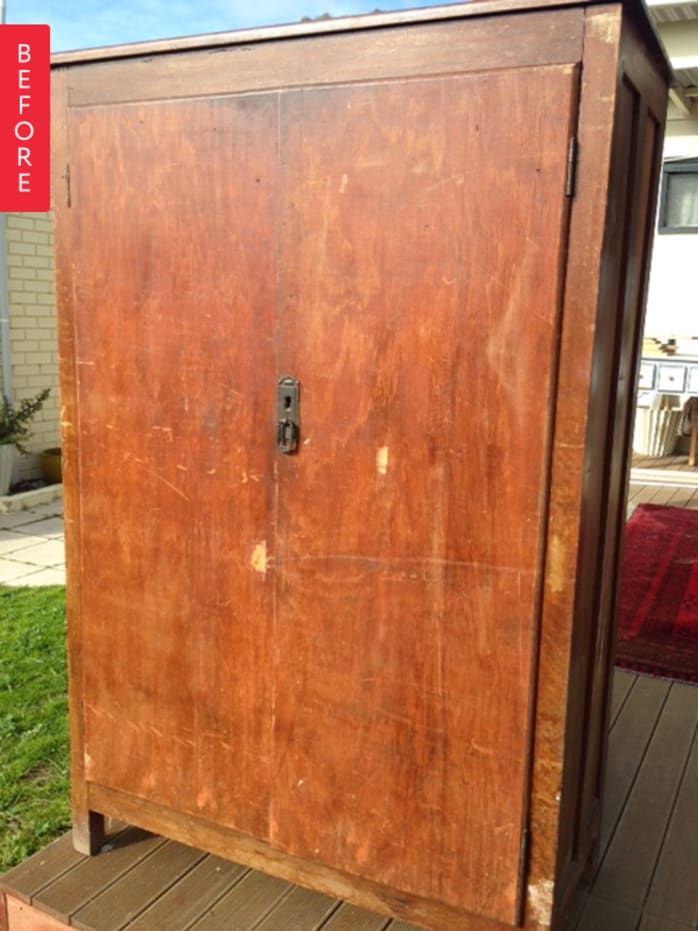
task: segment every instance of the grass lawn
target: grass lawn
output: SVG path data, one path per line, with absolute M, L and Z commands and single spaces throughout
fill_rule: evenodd
M 69 795 L 68 736 L 64 610 L 64 587 L 10 588 L 0 586 L 0 873 L 22 860 L 70 827 Z

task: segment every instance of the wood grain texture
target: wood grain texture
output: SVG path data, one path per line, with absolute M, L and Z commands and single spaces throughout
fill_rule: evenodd
M 73 114 L 71 122 L 72 247 L 81 257 L 73 286 L 80 313 L 75 325 L 76 396 L 80 409 L 79 463 L 81 506 L 81 646 L 91 657 L 84 674 L 86 778 L 218 820 L 265 838 L 267 834 L 270 751 L 269 742 L 271 586 L 265 548 L 271 548 L 274 369 L 269 335 L 276 283 L 273 213 L 275 207 L 276 100 L 247 97 L 232 100 Z M 101 204 L 107 189 L 112 190 L 106 227 Z M 153 147 L 172 154 L 167 161 L 152 160 Z M 117 166 L 124 166 L 116 187 L 109 181 Z M 234 763 L 235 779 L 220 778 Z
M 610 670 L 620 537 L 624 519 L 633 389 L 644 302 L 658 166 L 658 146 L 666 103 L 649 119 L 644 115 L 659 98 L 663 77 L 634 32 L 623 38 L 624 25 L 616 7 L 588 9 L 585 60 L 597 63 L 585 71 L 580 112 L 579 194 L 573 209 L 565 312 L 583 302 L 588 313 L 590 293 L 577 290 L 588 273 L 596 275 L 595 337 L 592 343 L 580 332 L 575 344 L 577 375 L 589 381 L 588 405 L 575 414 L 568 410 L 562 431 L 575 430 L 576 441 L 569 437 L 564 452 L 567 474 L 565 494 L 574 494 L 580 505 L 578 526 L 568 519 L 564 533 L 574 532 L 569 570 L 576 576 L 567 691 L 568 701 L 556 872 L 564 871 L 554 907 L 560 908 L 593 851 L 601 825 L 600 795 L 603 778 L 610 698 Z M 582 206 L 585 171 L 598 171 L 601 164 L 608 166 L 609 184 L 607 203 Z M 604 228 L 600 250 L 585 253 L 576 242 L 581 223 Z M 636 90 L 623 68 L 641 59 L 645 55 L 641 91 Z M 614 96 L 589 93 L 598 79 L 615 86 Z M 596 119 L 606 126 L 591 139 L 584 137 Z M 574 368 L 565 362 L 564 328 L 561 379 Z M 561 380 L 558 397 L 566 398 L 571 386 Z M 553 482 L 551 521 L 555 519 L 555 478 Z M 572 459 L 582 453 L 585 459 L 574 466 Z M 575 506 L 569 498 L 569 517 Z M 566 660 L 558 670 L 566 674 Z M 547 679 L 544 689 L 555 686 Z
M 666 918 L 650 915 L 645 915 L 639 927 L 638 931 L 694 931 L 695 925 L 687 925 L 682 923 L 678 923 Z
M 370 30 L 385 30 L 390 27 L 481 17 L 526 11 L 579 5 L 579 0 L 537 0 L 532 5 L 531 0 L 478 0 L 478 3 L 453 4 L 437 7 L 393 11 L 389 13 L 363 15 L 245 30 L 182 37 L 171 39 L 54 53 L 51 58 L 53 66 L 82 64 L 92 61 L 102 61 L 128 57 L 151 56 L 169 52 L 183 52 L 199 49 L 212 49 L 238 44 L 247 45 L 281 39 L 297 39 L 309 36 L 317 37 L 338 33 L 362 31 L 365 35 Z M 654 44 L 659 47 L 655 37 Z
M 60 920 L 69 922 L 72 915 L 101 892 L 107 879 L 112 881 L 120 875 L 126 873 L 164 844 L 164 839 L 150 834 L 139 828 L 129 828 L 112 840 L 108 858 L 103 854 L 83 859 L 77 866 L 57 877 L 41 891 L 41 904 L 43 910 Z
M 302 453 L 279 461 L 278 605 L 276 622 L 272 841 L 285 850 L 503 921 L 515 921 L 528 754 L 531 662 L 537 618 L 561 264 L 567 208 L 563 193 L 576 83 L 573 67 L 521 70 L 513 89 L 509 72 L 412 83 L 406 98 L 404 85 L 313 91 L 286 97 L 282 108 L 283 190 L 287 192 L 279 312 L 279 358 L 304 387 Z M 492 119 L 508 106 L 523 119 Z M 409 836 L 395 832 L 395 819 L 410 822 Z
M 17 899 L 13 896 L 7 894 L 6 898 L 7 916 L 7 931 L 67 931 L 68 925 L 34 908 L 30 905 Z
M 449 23 L 429 23 L 419 26 L 326 36 L 321 43 L 312 38 L 228 47 L 214 51 L 191 52 L 185 55 L 96 63 L 68 72 L 69 98 L 72 107 L 132 101 L 195 97 L 353 82 L 436 75 L 450 72 L 527 67 L 543 62 L 560 63 L 577 61 L 581 54 L 583 19 L 578 10 L 560 10 L 553 15 L 536 12 L 523 13 L 517 16 Z
M 295 886 L 268 914 L 260 924 L 256 925 L 257 931 L 315 931 L 321 927 L 325 928 L 325 920 L 337 909 L 339 902 L 314 891 L 301 888 Z
M 644 317 L 645 291 L 649 268 L 651 233 L 650 219 L 654 216 L 655 198 L 661 148 L 661 126 L 665 116 L 656 117 L 647 111 L 647 102 L 625 74 L 622 96 L 634 114 L 632 130 L 627 138 L 635 140 L 634 150 L 625 166 L 624 176 L 632 182 L 628 185 L 624 236 L 617 236 L 624 243 L 618 302 L 614 373 L 608 405 L 606 497 L 603 553 L 611 554 L 598 569 L 599 589 L 595 640 L 591 656 L 592 674 L 588 688 L 585 768 L 580 802 L 578 831 L 582 836 L 593 807 L 601 803 L 608 727 L 609 667 L 613 661 L 615 637 L 614 625 L 623 530 L 625 525 L 626 500 L 637 367 Z
M 638 119 L 635 94 L 622 82 L 617 91 L 613 150 L 609 186 L 611 194 L 607 208 L 605 261 L 608 265 L 602 267 L 600 305 L 608 307 L 608 313 L 599 313 L 592 366 L 594 390 L 587 429 L 587 445 L 601 457 L 604 467 L 586 472 L 584 494 L 600 505 L 582 514 L 580 562 L 594 565 L 593 579 L 578 592 L 577 612 L 585 621 L 577 626 L 573 643 L 570 694 L 577 699 L 571 711 L 570 721 L 576 734 L 575 750 L 568 757 L 565 792 L 578 799 L 574 816 L 567 824 L 569 838 L 563 829 L 561 844 L 569 847 L 570 857 L 577 859 L 594 812 L 597 748 L 601 725 L 599 703 L 603 703 L 607 675 L 605 657 L 608 639 L 600 631 L 609 617 L 608 601 L 617 567 L 614 558 L 609 559 L 607 545 L 613 542 L 618 526 L 609 506 L 612 460 L 612 428 L 615 415 L 615 395 L 618 376 L 624 290 L 627 277 L 635 176 L 635 157 L 638 138 Z
M 639 677 L 627 702 L 618 718 L 611 734 L 609 743 L 613 751 L 607 775 L 607 788 L 604 799 L 603 815 L 600 836 L 600 849 L 605 849 L 616 828 L 617 823 L 635 779 L 639 763 L 645 756 L 649 739 L 663 709 L 670 687 L 667 682 L 646 677 Z
M 612 124 L 617 75 L 617 46 L 620 37 L 621 11 L 616 7 L 588 10 L 578 125 L 579 152 L 575 198 L 571 215 L 560 349 L 555 432 L 553 442 L 544 593 L 536 679 L 536 706 L 530 818 L 531 849 L 525 922 L 533 927 L 547 927 L 558 904 L 554 891 L 555 878 L 565 865 L 559 835 L 572 816 L 577 797 L 562 784 L 574 770 L 572 765 L 565 767 L 565 757 L 576 737 L 573 724 L 567 731 L 569 710 L 559 702 L 563 694 L 572 703 L 581 693 L 572 689 L 568 692 L 576 600 L 584 478 L 590 472 L 585 460 L 590 381 L 607 201 L 595 191 L 596 178 L 607 173 L 612 153 Z
M 609 405 L 610 415 L 607 433 L 607 499 L 604 550 L 610 556 L 598 573 L 601 579 L 594 663 L 594 676 L 589 687 L 586 767 L 583 792 L 579 808 L 580 814 L 601 808 L 607 756 L 611 674 L 615 647 L 615 623 L 624 526 L 626 517 L 635 393 L 638 376 L 659 178 L 662 155 L 662 141 L 667 109 L 667 63 L 663 57 L 658 58 L 645 40 L 640 21 L 626 18 L 623 24 L 620 50 L 623 90 L 634 97 L 635 121 L 635 151 L 630 160 L 627 173 L 634 181 L 628 195 L 631 206 L 627 221 L 630 231 L 626 236 L 626 254 L 623 261 L 625 279 L 619 292 L 615 377 Z M 583 833 L 583 814 L 578 839 Z
M 599 874 L 593 886 L 592 895 L 641 909 L 647 895 L 686 763 L 697 731 L 698 715 L 692 687 L 678 688 L 672 685 L 659 723 L 648 746 L 641 774 L 634 782 L 630 795 L 605 856 L 603 873 Z M 633 849 L 632 863 L 628 863 L 627 849 Z
M 57 66 L 56 177 L 67 460 L 75 834 L 83 849 L 98 844 L 98 812 L 118 814 L 169 836 L 394 917 L 442 929 L 549 928 L 598 833 L 611 618 L 625 459 L 607 439 L 611 418 L 624 433 L 652 201 L 652 159 L 664 115 L 654 113 L 654 142 L 634 135 L 641 199 L 631 217 L 607 182 L 626 155 L 613 131 L 622 71 L 643 61 L 641 29 L 621 42 L 623 10 L 617 5 L 512 11 L 481 4 L 476 12 L 328 30 L 324 36 L 272 32 L 263 40 L 141 57 Z M 301 379 L 301 451 L 279 458 L 274 447 L 275 382 L 284 373 Z M 576 131 L 580 142 L 576 197 L 566 197 L 568 141 Z M 637 85 L 641 100 L 658 99 L 663 79 L 657 70 Z M 571 777 L 574 760 L 589 760 L 581 780 Z M 600 517 L 609 507 L 615 517 L 606 535 Z M 589 678 L 596 654 L 602 673 Z
M 653 931 L 684 931 L 694 926 L 694 921 L 674 921 L 677 907 L 695 908 L 695 859 L 698 852 L 694 828 L 696 747 L 683 774 L 675 764 L 675 749 L 684 742 L 686 732 L 691 726 L 690 713 L 698 711 L 698 689 L 675 685 L 671 688 L 685 693 L 681 705 L 665 703 L 669 683 L 629 674 L 616 670 L 615 681 L 631 679 L 640 689 L 645 685 L 663 687 L 646 692 L 641 703 L 633 703 L 631 694 L 612 733 L 609 751 L 609 795 L 620 795 L 624 803 L 630 785 L 651 784 L 657 771 L 658 760 L 663 756 L 665 761 L 661 778 L 663 783 L 675 771 L 680 784 L 670 822 L 665 822 L 666 831 L 652 883 L 663 891 L 662 898 L 653 899 L 651 892 L 644 904 L 641 928 L 646 926 Z M 243 868 L 212 857 L 207 857 L 181 881 L 172 885 L 165 874 L 161 878 L 161 885 L 152 889 L 154 906 L 141 914 L 140 919 L 129 927 L 152 931 L 182 931 L 211 907 L 231 885 L 229 877 L 221 878 L 218 869 L 235 868 L 239 873 Z M 417 926 L 391 920 L 344 904 L 322 925 L 333 931 L 340 927 L 346 931 L 388 931 Z M 616 860 L 614 869 L 616 885 L 621 898 L 637 880 L 637 858 L 632 835 L 626 835 L 626 857 Z M 560 927 L 566 931 L 577 931 L 577 923 L 589 897 L 586 884 L 575 898 L 575 909 L 566 915 Z M 123 875 L 121 867 L 115 863 L 114 873 L 108 871 L 103 875 L 102 888 L 106 888 Z M 259 921 L 271 920 L 278 909 L 269 910 L 263 897 L 259 902 Z M 643 750 L 661 731 L 663 746 L 648 754 Z M 307 921 L 296 931 L 311 931 L 317 924 L 310 909 Z M 643 738 L 629 744 L 622 739 L 627 731 L 635 731 Z M 605 902 L 606 910 L 617 911 L 623 900 L 595 900 Z M 605 928 L 603 909 L 596 912 L 599 929 Z M 54 859 L 53 868 L 59 876 L 63 871 L 62 861 Z M 635 804 L 631 795 L 625 811 L 630 815 Z M 676 727 L 677 715 L 685 720 L 687 727 Z M 604 872 L 603 854 L 607 848 L 605 841 L 602 845 L 601 876 Z M 13 872 L 2 879 L 15 881 L 19 874 Z M 33 903 L 40 910 L 42 902 L 40 892 Z M 198 872 L 207 863 L 213 864 L 215 869 Z M 646 853 L 641 843 L 637 848 L 641 860 Z M 616 779 L 621 780 L 620 792 L 613 792 Z M 107 852 L 98 859 L 109 862 L 112 853 Z M 651 831 L 656 832 L 654 816 L 648 822 Z M 163 920 L 151 925 L 148 921 L 157 915 Z M 136 865 L 132 872 L 137 882 L 140 866 Z M 243 931 L 257 925 L 254 917 Z M 99 922 L 89 931 L 100 931 Z M 278 908 L 282 910 L 286 899 L 281 899 Z M 6 889 L 11 895 L 14 890 L 11 884 Z M 69 848 L 64 852 L 68 860 L 71 852 Z M 643 747 L 636 753 L 632 745 Z
M 614 677 L 612 691 L 612 698 L 610 718 L 610 726 L 613 727 L 617 717 L 626 702 L 635 682 L 635 677 L 633 674 L 619 670 Z
M 101 931 L 118 931 L 130 924 L 146 907 L 158 891 L 188 873 L 205 855 L 202 851 L 169 841 L 140 862 L 138 869 L 127 873 L 78 910 L 71 918 L 72 926 L 83 931 L 89 931 L 97 925 Z
M 372 914 L 361 908 L 343 903 L 324 926 L 322 931 L 381 931 L 390 925 L 389 920 L 380 915 Z
M 645 907 L 648 912 L 693 927 L 698 926 L 698 895 L 696 891 L 696 877 L 698 873 L 698 833 L 695 829 L 696 812 L 698 812 L 698 738 L 694 738 L 688 762 L 681 776 L 681 781 L 664 844 L 654 872 Z
M 577 927 L 577 931 L 598 931 L 602 928 L 606 931 L 635 931 L 640 917 L 639 909 L 626 906 L 590 897 L 587 902 L 580 921 Z
M 75 847 L 86 853 L 94 853 L 102 840 L 102 825 L 87 809 L 84 770 L 83 659 L 82 615 L 80 610 L 81 556 L 80 540 L 81 496 L 79 472 L 79 407 L 75 337 L 74 296 L 72 275 L 74 267 L 69 217 L 66 213 L 69 209 L 68 115 L 65 73 L 54 73 L 52 77 L 51 180 L 52 207 L 56 226 L 55 247 L 56 298 L 61 407 L 60 415 L 65 538 L 68 687 L 70 726 L 71 803 Z
M 277 878 L 257 872 L 250 872 L 225 896 L 192 926 L 192 931 L 217 931 L 221 928 L 246 928 L 253 924 L 256 925 L 266 912 L 272 910 L 278 901 L 286 897 L 291 892 L 291 885 Z
M 168 809 L 148 801 L 97 785 L 88 785 L 88 797 L 93 808 L 117 814 L 131 822 L 159 830 L 165 836 L 262 871 L 269 874 L 386 916 L 408 920 L 422 927 L 449 931 L 505 931 L 510 925 L 472 914 L 434 900 L 412 895 L 338 870 L 313 860 L 302 859 L 279 850 L 268 843 L 195 816 Z
M 209 855 L 163 893 L 158 896 L 156 901 L 129 924 L 129 931 L 184 931 L 245 875 L 246 869 L 241 865 Z
M 33 896 L 62 873 L 67 872 L 83 860 L 82 855 L 75 851 L 70 833 L 59 838 L 51 844 L 3 875 L 0 881 L 0 887 L 11 891 L 13 896 L 30 904 Z

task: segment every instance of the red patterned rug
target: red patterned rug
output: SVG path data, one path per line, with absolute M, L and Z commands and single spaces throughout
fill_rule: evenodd
M 620 585 L 616 666 L 657 676 L 698 683 L 698 511 L 645 504 L 638 507 L 626 526 Z

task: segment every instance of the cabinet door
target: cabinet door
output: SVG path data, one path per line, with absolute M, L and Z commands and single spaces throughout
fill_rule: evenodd
M 403 890 L 513 923 L 520 900 L 522 833 L 526 822 L 533 678 L 541 585 L 556 354 L 567 218 L 566 168 L 577 90 L 575 69 L 561 66 L 295 91 L 284 96 L 281 109 L 283 217 L 277 330 L 279 371 L 301 380 L 301 444 L 296 456 L 279 456 L 278 539 L 274 553 L 275 601 L 271 841 L 285 850 Z
M 71 515 L 79 522 L 81 564 L 72 568 L 71 583 L 79 588 L 79 619 L 84 657 L 84 732 L 86 779 L 262 836 L 268 833 L 271 587 L 266 572 L 267 549 L 271 544 L 274 366 L 270 333 L 276 294 L 277 105 L 274 98 L 249 96 L 232 99 L 190 100 L 71 110 L 72 252 L 78 259 L 75 277 L 80 509 Z

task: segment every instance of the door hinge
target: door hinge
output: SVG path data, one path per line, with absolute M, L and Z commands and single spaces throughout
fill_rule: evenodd
M 569 141 L 567 160 L 567 173 L 565 189 L 565 196 L 571 198 L 575 197 L 578 148 L 578 143 L 576 137 L 572 136 Z
M 69 209 L 71 206 L 71 194 L 70 171 L 70 165 L 66 164 L 64 175 L 65 182 L 66 188 L 66 205 Z

